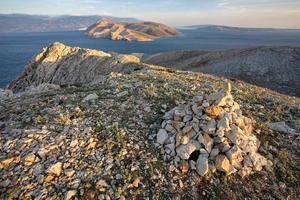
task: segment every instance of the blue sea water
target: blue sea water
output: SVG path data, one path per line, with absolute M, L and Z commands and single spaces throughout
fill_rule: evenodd
M 151 42 L 137 42 L 115 41 L 104 39 L 96 39 L 90 38 L 79 31 L 69 32 L 32 33 L 20 33 L 0 34 L 0 87 L 4 87 L 11 81 L 21 74 L 24 69 L 24 66 L 31 60 L 33 56 L 41 51 L 41 49 L 56 41 L 58 41 L 68 45 L 101 50 L 106 51 L 113 51 L 121 53 L 141 53 L 150 54 L 167 51 L 184 50 L 210 50 L 225 49 L 272 45 L 300 45 L 300 31 L 285 30 L 279 31 L 229 31 L 203 30 L 181 30 L 184 36 L 169 38 L 164 38 Z

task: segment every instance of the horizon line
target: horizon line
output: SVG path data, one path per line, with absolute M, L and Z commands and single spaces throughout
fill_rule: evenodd
M 87 16 L 85 17 L 91 16 L 108 17 L 123 18 L 134 19 L 142 21 L 148 21 L 150 20 L 145 20 L 133 17 L 122 16 L 118 16 L 102 14 L 53 14 L 55 15 L 49 14 L 39 14 L 21 13 L 0 13 L 0 15 L 19 15 L 38 16 L 58 17 L 63 16 L 72 16 L 76 17 L 77 16 Z M 184 25 L 180 25 L 172 26 L 177 28 L 181 27 L 182 28 L 186 27 L 199 26 L 219 26 L 235 28 L 242 28 L 261 29 L 276 29 L 281 30 L 279 29 L 286 30 L 300 30 L 300 27 L 291 28 L 283 27 L 261 27 L 249 26 L 231 25 L 218 24 L 210 23 L 206 23 L 204 24 L 198 24 Z M 149 21 L 156 22 L 160 23 L 162 22 L 151 20 Z

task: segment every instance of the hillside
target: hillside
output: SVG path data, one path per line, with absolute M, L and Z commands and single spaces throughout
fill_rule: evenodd
M 95 24 L 89 27 L 86 32 L 90 36 L 96 38 L 108 38 L 114 40 L 138 41 L 151 41 L 157 38 L 162 37 L 177 36 L 181 34 L 175 29 L 162 24 L 151 22 L 141 22 L 131 23 L 115 22 L 109 19 L 102 19 Z
M 300 168 L 299 135 L 273 131 L 268 128 L 268 123 L 273 122 L 284 121 L 299 132 L 300 98 L 285 96 L 269 90 L 239 81 L 233 81 L 200 73 L 181 71 L 143 63 L 133 56 L 117 54 L 66 46 L 60 43 L 54 43 L 35 57 L 18 79 L 10 84 L 13 94 L 8 90 L 0 92 L 0 199 L 22 198 L 27 199 L 71 199 L 75 197 L 79 199 L 256 199 L 300 199 Z M 223 172 L 208 173 L 201 177 L 195 170 L 175 166 L 176 162 L 168 158 L 167 152 L 158 143 L 158 133 L 171 111 L 177 117 L 183 113 L 173 110 L 192 101 L 203 101 L 198 97 L 212 98 L 210 94 L 220 94 L 216 92 L 229 82 L 233 85 L 228 89 L 235 100 L 234 106 L 238 104 L 246 120 L 250 122 L 252 134 L 261 142 L 255 145 L 261 155 L 270 161 L 270 165 L 243 178 L 237 173 L 226 176 Z M 214 120 L 207 115 L 200 118 L 201 122 Z M 203 102 L 202 107 L 210 102 Z
M 143 62 L 160 65 L 182 70 L 201 72 L 213 75 L 222 76 L 229 78 L 238 79 L 249 83 L 268 88 L 286 94 L 300 96 L 300 78 L 300 47 L 256 47 L 255 48 L 235 49 L 231 50 L 209 51 L 192 51 L 172 52 L 160 53 L 143 58 Z
M 86 28 L 93 24 L 97 21 L 104 18 L 108 18 L 114 20 L 128 22 L 136 22 L 139 20 L 132 18 L 123 18 L 104 16 L 96 16 L 98 15 L 90 16 L 71 16 L 67 15 L 61 16 L 34 15 L 18 14 L 0 14 L 0 33 L 28 32 L 53 32 L 68 31 L 72 31 Z
M 267 32 L 268 31 L 272 32 L 281 31 L 299 31 L 299 29 L 285 29 L 267 28 L 257 28 L 239 27 L 228 26 L 218 25 L 192 25 L 190 26 L 184 26 L 181 28 L 186 29 L 192 29 L 216 31 L 226 31 L 243 32 L 249 32 L 253 31 L 257 32 L 259 31 L 263 31 Z

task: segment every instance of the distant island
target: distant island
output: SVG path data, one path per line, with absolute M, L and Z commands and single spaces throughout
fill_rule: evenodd
M 179 36 L 181 33 L 174 28 L 167 26 L 163 24 L 152 22 L 138 22 L 130 23 L 113 21 L 113 20 L 107 18 L 100 20 L 96 23 L 88 28 L 86 31 L 87 35 L 88 35 L 94 38 L 108 38 L 114 40 L 137 41 L 153 41 L 154 39 L 162 37 Z
M 99 20 L 106 18 L 113 20 L 124 22 L 137 22 L 141 20 L 133 18 L 124 18 L 109 16 L 94 15 L 86 16 L 79 16 L 65 15 L 57 16 L 39 15 L 17 14 L 0 14 L 0 33 L 7 33 L 30 32 L 58 32 L 69 31 L 84 30 Z

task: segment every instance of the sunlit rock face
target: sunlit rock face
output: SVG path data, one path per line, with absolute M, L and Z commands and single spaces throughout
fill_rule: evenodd
M 75 47 L 70 47 L 57 42 L 44 49 L 32 60 L 30 64 L 26 66 L 25 70 L 21 76 L 10 84 L 8 88 L 15 92 L 20 92 L 29 87 L 37 86 L 41 84 L 68 85 L 87 85 L 100 82 L 106 77 L 104 76 L 114 71 L 119 72 L 129 72 L 135 70 L 134 64 L 140 62 L 139 58 L 129 55 L 125 55 L 114 53 L 107 53 L 100 51 Z M 144 66 L 140 66 L 140 70 Z

